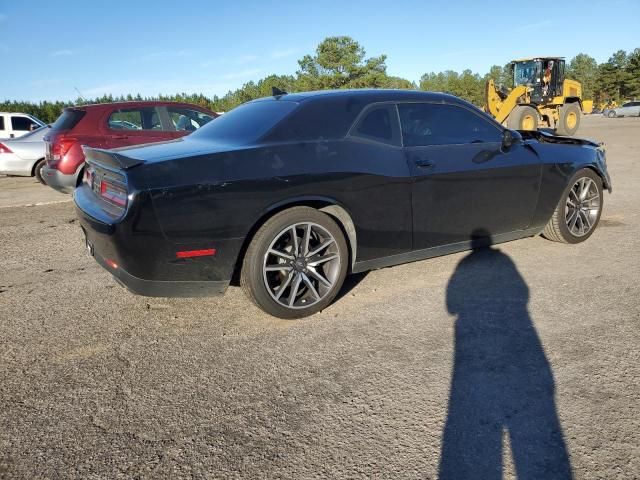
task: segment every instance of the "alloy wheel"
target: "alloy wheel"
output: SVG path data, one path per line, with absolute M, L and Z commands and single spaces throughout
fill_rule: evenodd
M 577 237 L 581 237 L 589 233 L 592 229 L 597 221 L 601 205 L 600 200 L 600 193 L 596 184 L 591 178 L 583 177 L 577 180 L 570 190 L 566 200 L 565 215 L 566 224 L 571 234 Z
M 330 293 L 339 277 L 341 260 L 336 240 L 327 229 L 315 223 L 304 222 L 292 225 L 281 231 L 270 244 L 263 261 L 263 276 L 266 288 L 273 299 L 280 304 L 290 309 L 304 309 L 316 304 Z

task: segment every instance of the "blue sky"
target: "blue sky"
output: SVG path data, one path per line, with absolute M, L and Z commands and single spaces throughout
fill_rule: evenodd
M 191 92 L 222 95 L 250 80 L 257 80 L 271 73 L 294 74 L 298 66 L 297 60 L 314 49 L 328 35 L 349 35 L 361 43 L 369 56 L 387 54 L 388 73 L 417 81 L 423 73 L 450 69 L 460 71 L 466 68 L 484 74 L 492 64 L 504 64 L 513 58 L 534 55 L 560 55 L 569 58 L 580 52 L 588 53 L 602 63 L 617 49 L 631 50 L 640 46 L 640 35 L 637 22 L 640 17 L 640 0 L 591 0 L 555 2 L 464 1 L 342 0 L 289 1 L 209 0 L 166 1 L 74 0 L 0 0 L 0 99 L 48 100 L 77 98 L 76 86 L 86 98 L 106 93 L 154 95 L 160 93 Z M 522 20 L 506 21 L 509 14 Z

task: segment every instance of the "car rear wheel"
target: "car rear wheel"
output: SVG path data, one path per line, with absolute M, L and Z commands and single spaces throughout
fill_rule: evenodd
M 276 214 L 257 231 L 251 242 L 244 258 L 241 276 L 241 286 L 254 303 L 266 312 L 277 317 L 287 319 L 299 318 L 311 315 L 327 307 L 339 292 L 347 272 L 349 254 L 345 238 L 340 228 L 333 219 L 324 213 L 309 207 L 295 207 Z
M 598 224 L 601 215 L 603 204 L 603 186 L 601 178 L 590 169 L 583 169 L 574 174 L 563 194 L 557 207 L 543 232 L 543 236 L 549 240 L 573 244 L 582 242 L 591 236 Z
M 42 174 L 42 170 L 46 163 L 45 159 L 40 159 L 35 165 L 33 170 L 35 178 L 42 184 L 44 185 L 46 184 L 43 178 Z
M 616 117 L 616 112 L 612 110 L 608 112 L 607 116 L 610 118 L 612 118 Z
M 559 112 L 559 121 L 556 127 L 556 134 L 570 136 L 575 134 L 579 128 L 581 116 L 581 110 L 578 103 L 569 103 L 560 107 Z

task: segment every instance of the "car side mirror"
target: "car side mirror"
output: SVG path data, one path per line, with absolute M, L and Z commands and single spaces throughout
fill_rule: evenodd
M 505 149 L 509 149 L 516 142 L 515 137 L 512 131 L 511 130 L 505 129 L 503 132 L 502 143 L 502 147 Z

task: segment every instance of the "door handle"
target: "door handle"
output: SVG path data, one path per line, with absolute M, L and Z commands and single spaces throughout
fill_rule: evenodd
M 126 139 L 130 138 L 126 135 L 116 135 L 111 138 L 115 139 Z
M 433 166 L 434 166 L 434 162 L 427 158 L 420 158 L 415 161 L 416 166 L 420 168 L 429 168 Z

